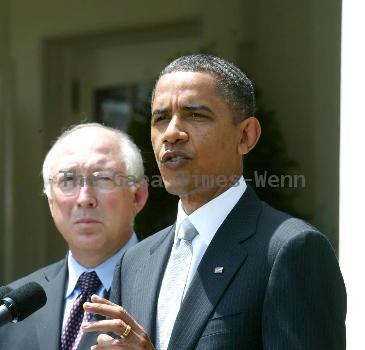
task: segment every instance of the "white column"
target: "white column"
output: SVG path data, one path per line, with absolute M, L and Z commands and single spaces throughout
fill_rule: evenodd
M 365 48 L 365 0 L 343 0 L 342 25 L 342 53 L 341 82 L 341 113 L 340 156 L 340 262 L 347 289 L 348 299 L 347 330 L 347 350 L 357 350 L 364 347 L 364 326 L 365 310 L 364 306 L 365 294 L 365 179 Z

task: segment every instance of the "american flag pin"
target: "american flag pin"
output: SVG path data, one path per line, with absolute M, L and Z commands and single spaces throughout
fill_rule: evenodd
M 215 267 L 214 272 L 216 274 L 222 274 L 223 272 L 223 266 L 218 266 L 220 267 Z

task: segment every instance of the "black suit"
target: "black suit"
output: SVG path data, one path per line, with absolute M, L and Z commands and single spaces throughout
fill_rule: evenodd
M 68 270 L 67 265 L 67 257 L 65 259 L 41 269 L 11 284 L 11 288 L 16 288 L 30 281 L 34 281 L 40 284 L 45 290 L 47 297 L 47 302 L 45 306 L 24 320 L 15 324 L 11 323 L 0 328 L 0 350 L 58 350 L 60 347 L 60 341 L 63 315 L 64 311 L 64 301 L 67 279 Z M 96 333 L 86 333 L 83 336 L 78 347 L 79 350 L 89 349 L 92 345 L 96 344 Z
M 205 253 L 183 301 L 170 338 L 169 349 L 215 349 L 326 350 L 345 349 L 346 292 L 335 254 L 327 239 L 310 225 L 276 210 L 259 200 L 249 186 L 246 191 L 219 229 Z M 146 330 L 154 343 L 156 335 L 156 308 L 161 283 L 173 242 L 174 230 L 172 225 L 141 242 L 126 253 L 116 271 L 111 294 L 111 300 L 123 306 Z M 223 266 L 223 273 L 214 273 L 215 267 Z

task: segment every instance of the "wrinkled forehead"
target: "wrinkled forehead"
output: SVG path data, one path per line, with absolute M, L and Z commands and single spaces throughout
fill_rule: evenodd
M 111 132 L 103 130 L 90 129 L 82 130 L 82 129 L 68 135 L 55 146 L 53 157 L 51 164 L 51 174 L 63 170 L 68 170 L 83 171 L 103 169 L 107 169 L 124 170 L 124 163 L 122 157 L 119 140 L 116 135 Z

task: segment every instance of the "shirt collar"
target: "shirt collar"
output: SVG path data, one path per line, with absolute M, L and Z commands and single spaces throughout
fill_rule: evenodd
M 178 203 L 178 212 L 176 221 L 175 240 L 177 239 L 177 232 L 183 220 L 184 220 L 187 216 L 198 232 L 201 238 L 208 247 L 215 234 L 223 222 L 246 190 L 247 186 L 243 176 L 241 176 L 237 183 L 221 194 L 205 204 L 188 216 L 182 206 L 180 199 Z
M 66 292 L 65 298 L 67 298 L 72 294 L 75 289 L 78 280 L 82 273 L 87 272 L 95 271 L 101 282 L 104 289 L 109 290 L 111 286 L 113 275 L 114 269 L 117 263 L 126 251 L 129 248 L 133 246 L 139 242 L 135 233 L 134 232 L 129 240 L 119 251 L 96 267 L 88 269 L 80 264 L 73 256 L 71 251 L 69 251 L 68 256 L 68 284 Z

